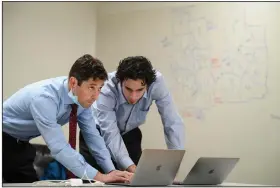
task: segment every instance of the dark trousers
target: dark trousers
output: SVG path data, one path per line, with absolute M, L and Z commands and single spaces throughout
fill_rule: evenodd
M 129 155 L 133 162 L 137 165 L 142 153 L 141 143 L 142 139 L 142 134 L 140 129 L 139 128 L 135 128 L 122 136 L 124 143 L 128 151 Z M 104 173 L 103 169 L 99 166 L 94 158 L 90 153 L 88 148 L 80 131 L 79 140 L 79 148 L 81 155 L 85 158 L 86 162 L 90 164 L 91 166 L 95 168 L 99 171 L 103 173 Z M 115 161 L 112 160 L 116 168 L 117 169 L 118 169 Z
M 5 182 L 10 183 L 30 183 L 38 180 L 36 172 L 33 166 L 33 164 L 36 154 L 36 149 L 28 142 L 19 141 L 11 136 L 3 132 L 2 133 L 2 145 L 3 149 L 2 151 L 3 161 L 2 159 L 3 165 L 3 177 Z

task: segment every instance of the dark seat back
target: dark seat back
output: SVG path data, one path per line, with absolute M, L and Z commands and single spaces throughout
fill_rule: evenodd
M 44 174 L 44 170 L 50 162 L 54 161 L 54 158 L 51 156 L 49 148 L 48 149 L 47 145 L 39 144 L 32 144 L 32 145 L 36 150 L 36 157 L 35 157 L 33 165 L 34 165 L 34 168 L 38 176 L 39 177 L 40 177 Z

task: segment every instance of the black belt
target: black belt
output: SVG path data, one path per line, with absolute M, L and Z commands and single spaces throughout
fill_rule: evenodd
M 4 134 L 2 135 L 8 137 L 13 140 L 14 140 L 19 144 L 28 144 L 29 142 L 30 141 L 25 141 L 15 138 L 8 134 L 4 132 L 1 132 Z
M 23 141 L 19 139 L 16 139 L 18 144 L 28 144 L 30 142 L 28 141 Z

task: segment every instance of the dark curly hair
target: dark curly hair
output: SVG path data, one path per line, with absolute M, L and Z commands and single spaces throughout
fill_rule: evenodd
M 94 80 L 98 79 L 102 80 L 106 80 L 108 79 L 108 75 L 107 72 L 104 67 L 102 62 L 99 59 L 95 58 L 88 54 L 86 54 L 84 55 L 75 61 L 75 62 L 72 66 L 69 73 L 69 78 L 71 77 L 75 77 L 78 81 L 78 85 L 80 86 L 84 80 L 85 82 L 91 78 Z
M 146 85 L 149 86 L 156 80 L 156 72 L 153 68 L 151 62 L 146 58 L 142 56 L 130 56 L 132 57 L 127 57 L 121 60 L 117 69 L 116 76 L 116 77 L 121 83 L 125 80 L 130 79 L 135 80 L 139 79 L 143 80 L 144 84 L 148 84 Z

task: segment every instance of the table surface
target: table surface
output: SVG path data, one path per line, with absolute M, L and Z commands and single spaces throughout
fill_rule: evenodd
M 197 186 L 191 185 L 185 186 L 187 185 L 179 185 L 161 186 L 164 187 L 203 187 L 277 187 L 274 185 L 267 185 L 251 184 L 237 183 L 233 183 L 225 182 L 225 183 L 218 185 L 212 185 L 207 186 L 201 185 Z M 64 187 L 67 185 L 59 184 L 51 184 L 53 185 L 47 184 L 40 184 L 40 185 L 32 183 L 3 183 L 3 187 L 42 187 L 46 187 L 59 186 Z M 96 186 L 98 187 L 102 186 L 109 187 L 130 187 L 128 186 L 118 186 L 114 185 L 96 184 L 84 184 L 80 186 L 74 186 L 77 187 L 92 187 Z M 156 186 L 154 187 L 158 187 L 160 186 Z M 69 185 L 66 186 L 69 187 Z M 148 188 L 147 185 L 146 188 Z M 48 182 L 43 182 L 46 183 Z M 149 186 L 152 187 L 154 186 Z

